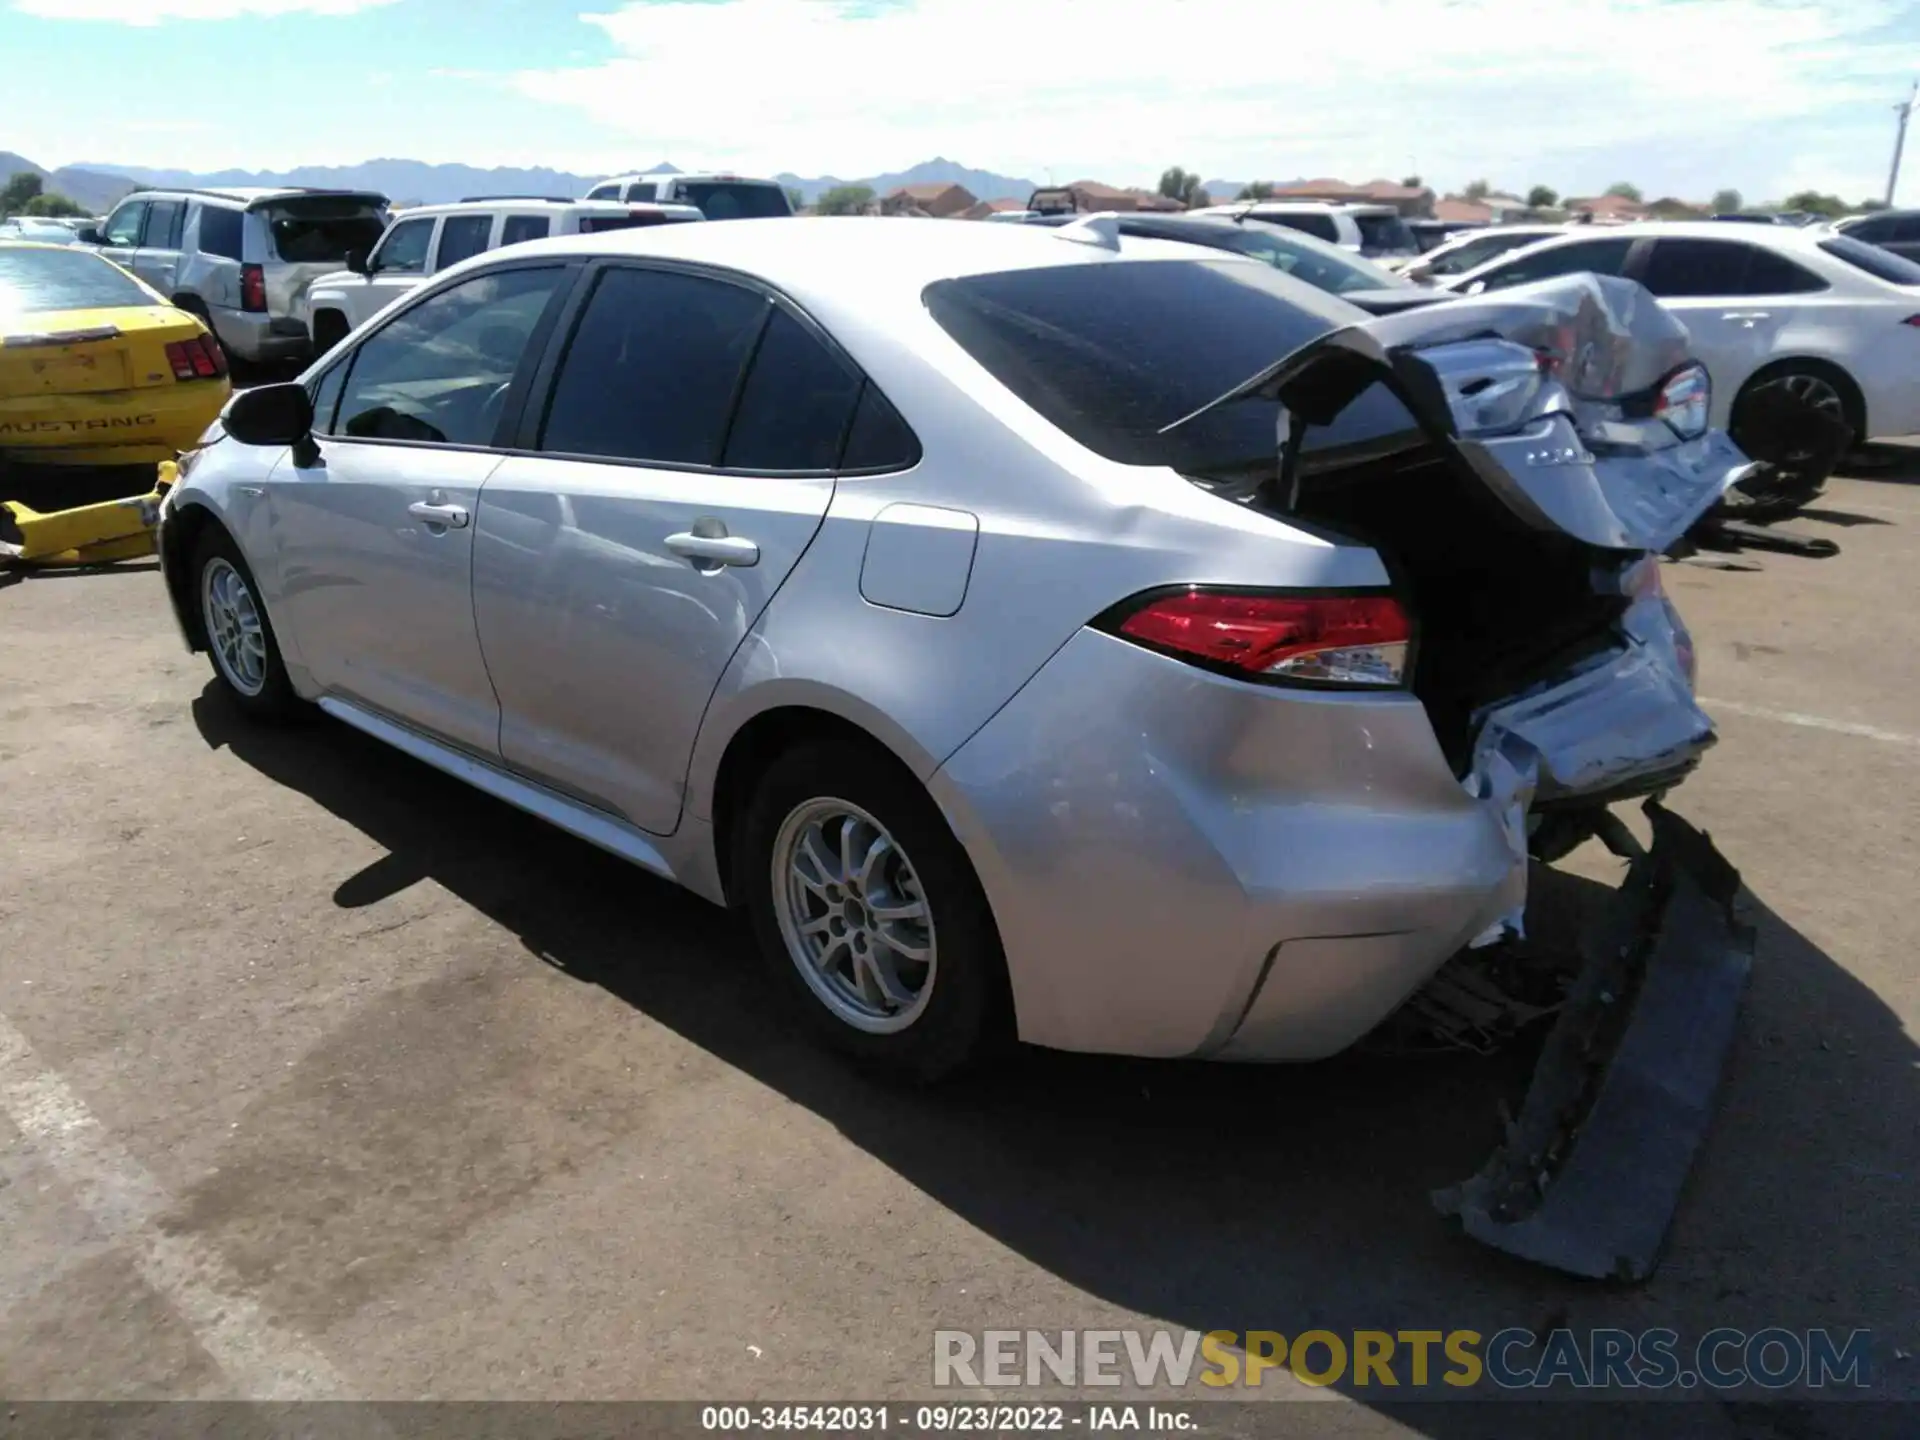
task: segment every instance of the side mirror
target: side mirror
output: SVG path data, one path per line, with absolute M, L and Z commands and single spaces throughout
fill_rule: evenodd
M 247 389 L 234 394 L 222 412 L 222 421 L 228 434 L 239 443 L 257 446 L 293 446 L 310 439 L 314 416 L 310 397 L 304 386 L 297 383 L 280 383 Z
M 105 238 L 99 229 L 93 226 L 88 226 L 76 230 L 76 237 L 81 243 L 98 246 L 106 243 Z
M 352 249 L 347 252 L 345 259 L 345 267 L 353 273 L 365 276 L 369 274 L 369 253 L 361 249 Z

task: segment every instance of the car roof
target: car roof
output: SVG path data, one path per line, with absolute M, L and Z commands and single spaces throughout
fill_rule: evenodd
M 1822 232 L 1799 226 L 1754 226 L 1733 230 L 1725 222 L 1700 221 L 1640 221 L 1617 225 L 1572 225 L 1541 243 L 1556 244 L 1566 240 L 1621 237 L 1629 239 L 1688 238 L 1710 239 L 1722 242 L 1757 244 L 1786 250 L 1803 251 L 1817 249 Z M 1502 260 L 1513 258 L 1518 252 L 1509 252 Z
M 304 198 L 355 198 L 387 203 L 387 197 L 376 191 L 346 188 L 280 187 L 204 187 L 151 185 L 139 187 L 125 196 L 123 200 L 175 197 L 194 197 L 226 200 L 251 208 L 278 200 Z
M 638 172 L 617 176 L 611 176 L 594 183 L 596 187 L 606 184 L 627 184 L 642 181 L 696 182 L 719 182 L 777 186 L 779 182 L 772 179 L 721 172 L 699 173 L 667 171 L 657 172 Z
M 879 312 L 917 299 L 925 286 L 940 280 L 1012 270 L 1128 260 L 1195 261 L 1195 246 L 1179 241 L 1132 237 L 1119 249 L 1072 239 L 1065 228 L 956 222 L 920 223 L 898 217 L 776 217 L 736 220 L 722 224 L 643 227 L 533 241 L 463 262 L 461 270 L 488 262 L 509 263 L 543 255 L 654 258 L 731 270 L 758 278 L 809 305 L 823 304 L 842 312 Z M 1259 261 L 1223 254 L 1207 257 L 1225 263 L 1261 265 Z
M 697 211 L 697 207 L 682 204 L 604 200 L 567 199 L 558 197 L 474 197 L 456 202 L 441 202 L 416 206 L 395 212 L 397 218 L 410 218 L 427 215 L 491 212 L 509 209 L 521 212 L 567 210 L 612 215 L 628 215 L 639 209 L 668 212 Z
M 1225 213 L 1243 211 L 1257 218 L 1262 211 L 1269 213 L 1320 213 L 1356 215 L 1361 214 L 1398 215 L 1396 206 L 1387 203 L 1345 202 L 1305 199 L 1269 199 L 1244 201 L 1207 207 L 1197 213 Z

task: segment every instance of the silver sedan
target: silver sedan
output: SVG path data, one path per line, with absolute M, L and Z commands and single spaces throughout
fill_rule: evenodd
M 1006 1037 L 1072 1050 L 1274 1061 L 1322 1058 L 1365 1037 L 1456 954 L 1523 926 L 1529 868 L 1600 826 L 1607 804 L 1674 786 L 1715 738 L 1692 694 L 1691 644 L 1651 560 L 1708 509 L 1746 462 L 1706 421 L 1707 385 L 1679 327 L 1630 282 L 1585 277 L 1375 320 L 1256 261 L 1080 222 L 1060 229 L 848 219 L 666 227 L 527 244 L 458 265 L 358 330 L 297 382 L 238 394 L 165 501 L 160 548 L 180 624 L 237 706 L 263 722 L 317 709 L 750 918 L 776 983 L 828 1042 L 918 1078 L 950 1073 Z

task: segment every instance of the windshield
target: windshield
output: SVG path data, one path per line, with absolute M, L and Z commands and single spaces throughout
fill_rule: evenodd
M 1170 466 L 1190 474 L 1218 474 L 1276 463 L 1281 417 L 1278 402 L 1251 399 L 1230 403 L 1166 435 L 1160 432 L 1294 351 L 1332 331 L 1366 320 L 1358 310 L 1255 265 L 1224 258 L 1186 261 L 1121 261 L 1055 266 L 938 281 L 923 296 L 935 321 L 1016 396 L 1081 444 L 1108 459 L 1132 465 Z M 1349 443 L 1368 427 L 1375 434 L 1405 430 L 1412 423 L 1388 392 L 1377 385 L 1331 427 L 1313 432 L 1314 447 Z
M 716 182 L 694 181 L 676 185 L 675 198 L 695 205 L 711 220 L 742 218 L 784 217 L 793 214 L 784 190 L 779 185 L 744 182 Z
M 1362 213 L 1352 215 L 1361 235 L 1361 246 L 1363 254 L 1412 254 L 1418 252 L 1418 243 L 1404 221 L 1398 214 Z
M 1360 257 L 1282 227 L 1253 222 L 1238 227 L 1239 238 L 1230 247 L 1260 259 L 1299 280 L 1331 293 L 1411 287 L 1412 282 Z
M 1517 231 L 1478 235 L 1428 262 L 1428 272 L 1433 275 L 1453 275 L 1462 274 L 1510 250 L 1534 243 L 1558 232 L 1552 231 Z
M 278 203 L 263 210 L 271 233 L 273 254 L 284 262 L 342 264 L 350 251 L 370 252 L 386 230 L 386 209 L 370 200 L 348 198 L 299 200 Z
M 1883 281 L 1903 286 L 1920 286 L 1920 266 L 1889 250 L 1843 235 L 1836 235 L 1818 242 L 1822 250 Z
M 47 311 L 153 306 L 161 303 L 128 274 L 108 260 L 85 250 L 28 248 L 0 244 L 0 316 Z

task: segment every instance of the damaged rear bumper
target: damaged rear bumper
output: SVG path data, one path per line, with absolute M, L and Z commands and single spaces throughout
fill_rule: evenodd
M 1707 1131 L 1752 963 L 1753 933 L 1733 913 L 1739 875 L 1701 832 L 1649 800 L 1654 842 L 1634 859 L 1625 884 L 1579 942 L 1580 969 L 1545 1045 L 1519 1115 L 1501 1145 L 1474 1177 L 1434 1194 L 1434 1203 L 1472 1238 L 1528 1260 L 1590 1278 L 1645 1279 L 1655 1266 L 1687 1175 Z

